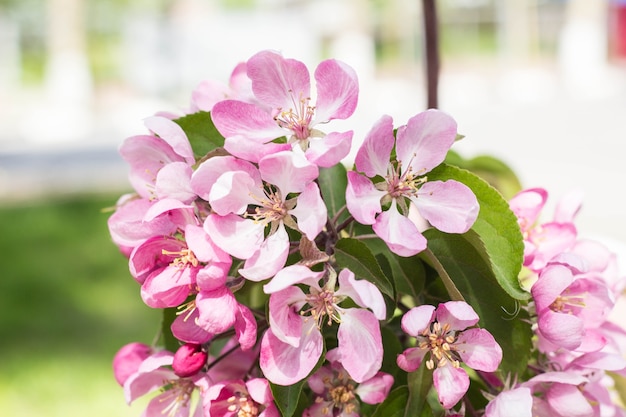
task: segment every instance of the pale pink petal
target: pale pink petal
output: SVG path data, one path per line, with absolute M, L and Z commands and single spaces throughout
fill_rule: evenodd
M 299 105 L 299 100 L 310 97 L 310 76 L 307 68 L 302 62 L 292 59 L 285 59 L 279 53 L 271 51 L 261 51 L 250 58 L 247 62 L 247 75 L 252 81 L 252 89 L 257 99 L 263 103 L 269 105 L 273 108 L 287 110 Z
M 124 385 L 124 393 L 127 404 L 130 404 L 138 398 L 148 393 L 159 389 L 163 387 L 165 381 L 178 379 L 175 373 L 171 370 L 164 368 L 144 373 L 138 372 L 131 375 L 126 381 Z
M 574 222 L 576 215 L 580 211 L 584 197 L 584 192 L 580 189 L 573 190 L 560 199 L 556 206 L 555 210 L 554 221 L 562 223 L 569 222 Z
M 374 231 L 387 245 L 391 251 L 400 256 L 406 257 L 414 255 L 424 250 L 427 245 L 426 240 L 411 220 L 399 213 L 394 199 L 389 209 L 383 212 L 376 218 L 376 222 L 372 226 Z
M 498 368 L 502 359 L 502 349 L 491 334 L 487 330 L 478 328 L 471 328 L 460 333 L 455 344 L 463 362 L 473 369 L 486 372 L 495 372 Z
M 532 417 L 532 412 L 533 398 L 530 389 L 526 387 L 519 387 L 514 389 L 502 392 L 486 406 L 485 417 Z
M 537 312 L 540 313 L 551 306 L 556 300 L 574 280 L 573 274 L 569 268 L 561 265 L 550 265 L 541 272 L 538 279 L 531 289 L 531 293 L 535 302 Z
M 281 193 L 284 201 L 288 193 L 295 193 L 302 192 L 308 184 L 317 178 L 319 174 L 319 168 L 310 162 L 301 154 L 289 151 L 283 151 L 277 153 L 265 156 L 259 162 L 259 169 L 262 179 L 268 183 L 277 186 Z
M 144 360 L 141 364 L 138 370 L 138 373 L 148 373 L 163 367 L 172 365 L 173 361 L 174 353 L 164 350 L 160 350 L 151 355 Z
M 286 267 L 279 271 L 270 282 L 264 285 L 263 289 L 266 294 L 271 294 L 296 284 L 303 283 L 312 287 L 320 291 L 320 288 L 318 282 L 324 275 L 324 271 L 315 272 L 303 265 L 295 264 Z
M 263 242 L 263 238 L 264 226 L 249 219 L 242 218 L 236 215 L 232 214 L 225 216 L 220 216 L 216 214 L 211 214 L 206 219 L 204 223 L 204 229 L 218 246 L 226 252 L 235 257 L 242 259 L 246 259 L 252 256 L 256 252 Z
M 190 294 L 193 279 L 189 267 L 182 270 L 175 266 L 170 266 L 148 276 L 142 285 L 141 290 L 141 296 L 144 302 L 149 306 L 153 308 L 161 308 L 176 307 L 182 304 Z
M 260 191 L 257 187 L 254 180 L 247 173 L 240 171 L 229 171 L 222 174 L 213 185 L 210 191 L 208 198 L 212 209 L 219 215 L 224 216 L 232 213 L 242 215 L 246 212 L 248 205 L 257 203 L 257 201 L 252 197 L 253 193 L 257 193 Z
M 256 343 L 257 333 L 257 324 L 253 313 L 245 306 L 239 303 L 237 306 L 238 311 L 236 313 L 234 326 L 236 337 L 240 345 L 242 351 L 246 351 L 252 349 Z
M 190 182 L 193 171 L 190 165 L 184 162 L 174 162 L 165 166 L 158 172 L 156 180 L 156 194 L 159 199 L 169 198 L 176 199 L 188 204 L 196 198 L 196 194 L 191 190 Z
M 379 321 L 370 311 L 356 308 L 344 310 L 337 334 L 338 342 L 338 347 L 341 357 L 340 361 L 353 380 L 360 383 L 372 377 L 379 371 L 382 364 L 383 350 Z
M 348 210 L 358 223 L 369 225 L 375 224 L 377 214 L 381 212 L 381 199 L 387 192 L 378 190 L 371 181 L 370 179 L 353 171 L 347 172 L 348 184 L 346 190 L 346 202 Z
M 211 263 L 222 263 L 229 264 L 233 262 L 229 255 L 216 245 L 211 239 L 202 226 L 190 225 L 185 226 L 185 239 L 190 250 L 192 250 L 197 259 L 202 262 Z
M 379 119 L 366 136 L 356 155 L 355 160 L 356 169 L 369 177 L 374 177 L 378 175 L 385 177 L 387 174 L 387 170 L 390 164 L 390 156 L 395 142 L 395 138 L 393 132 L 393 120 L 390 116 L 384 115 Z
M 597 241 L 586 239 L 578 239 L 571 250 L 571 251 L 584 259 L 590 271 L 605 271 L 611 261 L 613 254 L 605 245 Z
M 184 131 L 178 124 L 167 118 L 158 116 L 152 116 L 145 119 L 144 123 L 147 128 L 156 134 L 170 145 L 173 150 L 180 156 L 184 158 L 187 163 L 190 164 L 196 163 L 191 145 Z
M 280 340 L 295 347 L 299 346 L 304 318 L 298 312 L 299 308 L 305 303 L 306 296 L 300 288 L 295 286 L 291 286 L 270 295 L 269 303 L 269 320 L 273 335 Z
M 298 347 L 294 347 L 281 341 L 272 333 L 271 328 L 264 334 L 261 344 L 261 350 L 259 364 L 263 373 L 268 380 L 279 385 L 291 385 L 305 378 L 313 369 L 317 363 L 322 353 L 323 347 L 323 338 L 320 332 L 317 328 L 315 320 L 307 320 L 302 327 L 301 341 Z
M 576 315 L 582 319 L 586 327 L 598 327 L 604 322 L 613 308 L 615 302 L 611 293 L 604 282 L 597 279 L 585 278 L 577 278 L 566 290 L 564 296 L 571 297 L 575 300 L 583 300 L 583 304 L 572 302 L 569 306 L 568 311 Z
M 541 188 L 534 188 L 521 191 L 512 198 L 510 199 L 509 204 L 511 209 L 517 217 L 523 231 L 529 230 L 535 223 L 548 198 L 548 194 L 546 190 Z
M 437 319 L 441 325 L 448 324 L 452 330 L 463 330 L 476 324 L 480 320 L 474 309 L 467 303 L 463 301 L 449 301 L 438 305 L 436 313 Z
M 247 259 L 243 268 L 238 271 L 243 277 L 251 281 L 260 281 L 274 276 L 278 271 L 284 267 L 289 253 L 289 238 L 283 224 L 281 223 L 276 232 L 267 237 L 260 246 L 256 253 Z
M 532 263 L 526 266 L 535 271 L 539 271 L 555 256 L 570 249 L 575 242 L 577 235 L 577 230 L 574 224 L 568 223 L 547 223 L 542 225 L 540 229 L 534 229 L 529 233 L 528 238 L 536 247 Z
M 607 337 L 604 333 L 603 329 L 590 328 L 586 328 L 582 340 L 581 344 L 576 349 L 577 352 L 581 352 L 585 353 L 592 352 L 597 352 L 603 349 L 607 345 L 608 341 Z
M 298 228 L 310 241 L 314 241 L 317 236 L 323 229 L 327 221 L 327 209 L 325 204 L 321 197 L 319 188 L 315 182 L 310 182 L 303 191 L 297 198 L 297 206 L 288 213 L 296 217 Z
M 417 197 L 412 199 L 421 215 L 436 228 L 447 233 L 465 233 L 474 223 L 478 215 L 479 209 L 479 204 L 472 190 L 463 184 L 454 180 L 438 181 L 426 182 L 420 189 Z
M 397 356 L 396 362 L 399 368 L 407 372 L 412 372 L 418 369 L 422 362 L 427 352 L 427 349 L 421 349 L 416 347 L 414 348 L 409 348 L 403 351 L 403 353 Z
M 273 401 L 273 396 L 270 387 L 269 383 L 266 379 L 262 378 L 255 378 L 248 380 L 245 384 L 249 394 L 252 399 L 259 404 L 267 405 Z
M 394 378 L 389 374 L 383 372 L 379 372 L 371 378 L 359 384 L 355 391 L 361 400 L 363 402 L 369 404 L 378 404 L 384 401 L 387 397 L 394 382 Z
M 386 317 L 386 305 L 383 297 L 380 291 L 375 285 L 365 279 L 357 280 L 353 272 L 348 269 L 342 269 L 339 274 L 339 290 L 334 293 L 338 296 L 344 295 L 352 299 L 355 303 L 361 307 L 371 309 L 378 320 L 384 320 Z
M 604 352 L 591 352 L 583 355 L 573 360 L 570 365 L 573 369 L 580 368 L 585 368 L 597 370 L 614 371 L 620 371 L 626 368 L 626 360 L 621 355 Z
M 252 104 L 234 100 L 225 100 L 215 104 L 211 113 L 212 119 L 218 131 L 227 139 L 232 137 L 243 136 L 252 141 L 260 144 L 265 143 L 285 135 L 285 131 L 278 125 L 270 113 Z
M 574 315 L 554 312 L 547 308 L 538 318 L 538 322 L 539 330 L 544 337 L 558 346 L 571 350 L 575 349 L 581 344 L 584 333 L 584 329 L 582 320 Z
M 338 163 L 349 154 L 352 142 L 353 131 L 345 132 L 332 132 L 321 138 L 314 137 L 310 138 L 309 146 L 305 153 L 306 158 L 312 163 L 320 167 L 332 167 Z
M 401 326 L 404 332 L 411 336 L 416 337 L 424 330 L 428 328 L 435 318 L 435 307 L 431 305 L 419 305 L 421 306 L 414 307 L 404 314 L 401 321 Z
M 211 291 L 201 291 L 196 297 L 196 307 L 199 313 L 197 320 L 197 324 L 209 333 L 217 334 L 226 331 L 235 323 L 238 310 L 238 303 L 230 290 L 225 287 Z
M 410 118 L 406 126 L 397 129 L 396 142 L 397 159 L 402 165 L 402 174 L 411 169 L 414 175 L 422 175 L 431 170 L 443 161 L 449 149 L 455 141 L 457 132 L 457 125 L 453 118 L 439 110 L 431 109 Z
M 173 388 L 164 391 L 150 400 L 144 413 L 144 417 L 155 417 L 159 416 L 178 417 L 189 417 L 190 413 L 190 409 L 189 406 L 191 402 L 181 400 L 181 394 L 177 389 Z
M 193 173 L 191 181 L 191 188 L 201 198 L 208 201 L 211 189 L 220 176 L 229 171 L 238 171 L 245 172 L 248 176 L 254 180 L 254 185 L 260 187 L 262 184 L 261 178 L 257 168 L 249 162 L 230 156 L 215 156 L 201 163 Z
M 271 142 L 265 143 L 261 143 L 240 135 L 226 138 L 224 145 L 224 148 L 231 154 L 249 162 L 257 163 L 264 157 L 282 151 L 288 151 L 292 149 L 292 145 L 288 143 L 277 143 Z
M 433 382 L 438 395 L 439 402 L 446 409 L 450 409 L 464 396 L 468 389 L 470 384 L 469 377 L 463 368 L 447 365 L 445 366 L 436 368 L 433 374 Z
M 182 202 L 176 199 L 170 198 L 166 198 L 158 200 L 148 208 L 144 215 L 143 220 L 146 222 L 150 222 L 158 217 L 167 213 L 170 214 L 171 221 L 176 221 L 180 225 L 185 225 L 196 221 L 193 212 L 194 206 Z
M 545 383 L 555 383 L 576 385 L 580 385 L 589 382 L 589 380 L 581 375 L 577 373 L 571 372 L 544 372 L 546 373 L 539 374 L 531 378 L 527 381 L 521 384 L 532 389 L 538 385 L 541 385 Z
M 351 67 L 340 61 L 331 59 L 323 61 L 317 66 L 314 76 L 316 80 L 317 97 L 316 100 L 316 112 L 314 124 L 320 123 L 336 119 L 346 119 L 352 115 L 357 105 L 359 91 L 357 74 Z
M 229 87 L 220 82 L 212 80 L 202 80 L 192 92 L 191 99 L 191 112 L 203 111 L 210 112 L 216 103 L 225 99 L 228 98 L 230 91 Z
M 592 407 L 581 391 L 577 386 L 566 384 L 561 384 L 555 383 L 547 391 L 545 395 L 546 400 L 552 409 L 561 416 L 574 417 L 592 417 L 594 414 Z

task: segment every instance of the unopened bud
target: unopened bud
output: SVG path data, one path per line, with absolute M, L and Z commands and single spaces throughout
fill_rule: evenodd
M 179 348 L 175 353 L 172 366 L 175 373 L 182 378 L 194 375 L 202 369 L 207 362 L 208 354 L 204 351 L 203 351 L 200 344 L 187 343 Z

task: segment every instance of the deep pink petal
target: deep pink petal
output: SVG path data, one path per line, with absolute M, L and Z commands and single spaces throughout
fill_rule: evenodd
M 233 256 L 242 259 L 246 259 L 252 256 L 256 252 L 263 242 L 263 236 L 264 226 L 249 219 L 242 218 L 233 214 L 222 216 L 211 214 L 206 219 L 204 225 L 204 229 L 215 243 L 222 249 Z
M 514 389 L 503 391 L 499 394 L 487 406 L 485 412 L 485 417 L 532 417 L 532 412 L 533 398 L 530 389 L 525 387 L 519 387 Z
M 370 311 L 356 308 L 344 310 L 337 334 L 338 342 L 338 347 L 341 357 L 340 361 L 353 380 L 360 383 L 372 377 L 379 371 L 382 364 L 383 350 L 379 321 Z
M 141 296 L 144 302 L 149 306 L 153 308 L 163 308 L 176 307 L 182 304 L 190 294 L 193 277 L 189 268 L 181 269 L 175 266 L 169 266 L 148 276 L 141 288 Z
M 401 321 L 401 326 L 404 332 L 411 336 L 416 337 L 425 329 L 429 328 L 435 317 L 435 307 L 431 305 L 419 305 L 421 306 L 414 307 L 404 314 Z
M 242 350 L 245 351 L 252 349 L 256 343 L 257 333 L 257 324 L 254 316 L 250 309 L 241 304 L 237 305 L 238 310 L 236 313 L 234 327 L 237 339 Z
M 346 190 L 346 202 L 348 210 L 358 223 L 369 225 L 375 224 L 377 214 L 381 212 L 381 199 L 387 192 L 378 190 L 371 181 L 370 179 L 353 171 L 347 172 L 348 184 Z
M 387 397 L 395 379 L 389 374 L 382 372 L 378 372 L 375 376 L 359 384 L 355 391 L 356 393 L 363 402 L 369 404 L 378 404 L 384 401 Z
M 344 132 L 332 132 L 320 138 L 316 137 L 310 137 L 309 146 L 305 153 L 306 158 L 312 163 L 320 167 L 331 167 L 341 162 L 341 160 L 349 154 L 352 142 L 353 131 L 348 131 Z
M 387 245 L 391 251 L 400 256 L 406 257 L 414 255 L 424 250 L 427 245 L 426 240 L 412 221 L 398 212 L 395 199 L 393 200 L 391 206 L 387 211 L 383 211 L 376 219 L 376 221 L 372 226 L 374 231 Z
M 447 365 L 442 367 L 438 367 L 433 373 L 433 382 L 438 395 L 439 402 L 446 409 L 450 409 L 464 396 L 468 389 L 470 384 L 469 377 L 463 368 Z
M 238 310 L 238 303 L 230 290 L 225 287 L 211 291 L 201 291 L 196 297 L 196 307 L 199 313 L 197 320 L 197 324 L 209 333 L 217 334 L 226 331 L 235 323 Z
M 268 380 L 279 385 L 291 385 L 305 378 L 313 369 L 321 356 L 324 344 L 322 335 L 317 328 L 315 320 L 307 320 L 302 328 L 301 341 L 298 347 L 294 347 L 281 341 L 272 334 L 271 327 L 264 335 L 261 344 L 260 362 L 259 362 L 261 369 Z
M 215 104 L 211 115 L 212 119 L 218 131 L 227 139 L 233 137 L 242 136 L 252 141 L 260 144 L 268 142 L 285 135 L 285 131 L 280 128 L 270 113 L 252 104 L 234 100 L 225 100 Z
M 247 62 L 247 73 L 252 82 L 252 89 L 257 99 L 263 103 L 269 105 L 273 108 L 286 110 L 299 104 L 299 100 L 310 97 L 310 76 L 307 68 L 302 62 L 292 59 L 285 59 L 279 53 L 271 51 L 261 51 L 250 58 Z
M 129 271 L 138 283 L 143 284 L 148 277 L 156 270 L 165 268 L 173 261 L 173 257 L 163 253 L 163 251 L 178 252 L 186 248 L 185 243 L 179 240 L 171 238 L 157 236 L 147 240 L 135 248 L 131 253 L 129 259 Z
M 457 132 L 457 125 L 453 118 L 439 110 L 430 109 L 410 118 L 406 126 L 397 129 L 396 144 L 397 159 L 402 163 L 402 172 L 406 173 L 409 169 L 416 175 L 422 175 L 431 170 L 443 161 L 449 149 L 455 141 Z
M 296 217 L 298 228 L 310 241 L 314 241 L 317 236 L 323 229 L 326 224 L 327 218 L 327 209 L 320 193 L 319 188 L 315 182 L 310 182 L 303 191 L 297 198 L 297 206 L 288 213 Z
M 314 76 L 316 80 L 317 97 L 316 102 L 316 112 L 314 124 L 321 123 L 335 119 L 346 119 L 352 115 L 357 105 L 359 91 L 357 74 L 351 67 L 340 61 L 331 59 L 323 61 L 317 66 Z
M 422 363 L 423 359 L 427 352 L 427 350 L 416 347 L 404 350 L 402 354 L 398 355 L 396 362 L 399 368 L 407 372 L 412 372 L 418 369 Z
M 471 328 L 460 333 L 455 344 L 459 354 L 464 363 L 476 370 L 488 372 L 495 372 L 498 368 L 502 359 L 502 349 L 491 334 L 487 330 L 478 328 Z
M 450 301 L 448 302 L 442 303 L 437 307 L 436 316 L 437 319 L 441 325 L 448 324 L 452 330 L 463 330 L 476 324 L 480 320 L 474 309 L 467 303 L 463 301 Z
M 318 167 L 310 162 L 301 154 L 290 151 L 284 151 L 266 156 L 259 161 L 259 170 L 263 180 L 278 187 L 284 200 L 288 193 L 295 193 L 302 192 L 308 184 L 317 178 L 319 173 Z
M 304 265 L 295 264 L 286 267 L 279 271 L 271 281 L 263 286 L 265 294 L 271 294 L 296 284 L 303 283 L 313 287 L 318 290 L 320 290 L 318 282 L 324 274 L 324 271 L 318 272 L 313 271 Z
M 284 267 L 289 253 L 289 238 L 283 225 L 281 224 L 276 232 L 266 238 L 260 246 L 256 253 L 246 260 L 243 268 L 238 271 L 243 277 L 251 281 L 260 281 L 274 276 L 278 271 Z
M 366 136 L 356 155 L 355 160 L 356 169 L 371 178 L 379 175 L 383 177 L 387 175 L 387 170 L 390 164 L 390 156 L 395 142 L 395 138 L 393 132 L 393 120 L 390 116 L 384 115 L 379 119 Z
M 198 316 L 198 310 L 194 309 L 192 312 L 178 315 L 172 323 L 171 327 L 172 334 L 178 339 L 187 343 L 195 343 L 202 344 L 208 342 L 213 336 L 213 334 L 208 332 L 196 324 L 196 320 Z
M 386 317 L 386 305 L 383 297 L 379 289 L 373 284 L 366 280 L 356 280 L 354 273 L 347 268 L 340 271 L 339 276 L 339 290 L 335 292 L 335 295 L 340 296 L 344 295 L 352 299 L 358 306 L 371 309 L 378 320 L 384 320 Z
M 463 184 L 454 180 L 438 181 L 426 182 L 420 189 L 418 193 L 418 197 L 413 200 L 420 214 L 436 228 L 447 233 L 464 233 L 473 225 L 478 215 L 479 209 L 479 204 L 472 190 Z
M 125 345 L 117 351 L 114 357 L 112 365 L 115 379 L 122 387 L 129 376 L 138 371 L 140 364 L 149 356 L 154 352 L 151 347 L 142 343 L 134 342 Z

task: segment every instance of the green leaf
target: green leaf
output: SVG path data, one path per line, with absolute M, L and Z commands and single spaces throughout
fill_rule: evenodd
M 342 268 L 348 268 L 355 274 L 357 278 L 365 279 L 377 286 L 380 291 L 393 299 L 394 297 L 394 292 L 392 284 L 382 270 L 371 250 L 362 242 L 355 239 L 345 238 L 337 241 L 334 254 L 337 264 Z
M 377 407 L 375 412 L 372 415 L 372 417 L 404 417 L 405 413 L 405 407 L 407 403 L 409 395 L 409 391 L 407 386 L 400 386 L 390 392 L 386 399 Z
M 433 386 L 433 371 L 426 368 L 426 361 L 422 361 L 421 365 L 416 371 L 408 373 L 407 382 L 409 393 L 405 410 L 404 417 L 421 416 L 424 410 L 430 408 L 427 404 L 427 397 L 430 390 Z
M 161 340 L 163 345 L 165 349 L 175 353 L 181 345 L 177 338 L 174 337 L 171 330 L 171 325 L 177 316 L 177 308 L 167 308 L 163 309 L 163 314 L 161 326 Z
M 395 286 L 396 292 L 412 296 L 416 301 L 424 288 L 425 278 L 425 272 L 423 263 L 418 256 L 408 257 L 401 257 L 387 250 L 384 254 L 390 265 L 393 275 L 393 279 Z
M 218 132 L 213 123 L 209 112 L 199 111 L 174 120 L 183 130 L 191 144 L 196 159 L 200 159 L 210 152 L 224 145 L 224 137 Z
M 345 195 L 347 184 L 347 172 L 345 167 L 341 164 L 337 164 L 329 168 L 319 168 L 318 182 L 323 199 L 327 207 L 329 218 L 333 218 L 339 211 L 345 207 L 346 203 Z M 348 218 L 349 214 L 346 210 L 336 219 L 341 222 Z
M 529 293 L 521 288 L 518 276 L 522 268 L 524 247 L 523 238 L 516 217 L 509 207 L 507 202 L 498 191 L 482 179 L 468 171 L 455 167 L 442 164 L 427 175 L 429 180 L 441 180 L 454 179 L 468 186 L 475 194 L 480 205 L 480 211 L 477 219 L 472 228 L 478 235 L 484 250 L 479 252 L 479 256 L 486 256 L 490 264 L 499 285 L 512 297 L 521 300 L 529 299 Z
M 299 402 L 302 389 L 306 382 L 306 378 L 292 385 L 283 386 L 270 383 L 271 390 L 276 404 L 281 412 L 282 417 L 291 417 L 296 410 Z
M 471 231 L 462 235 L 446 234 L 435 229 L 431 229 L 424 232 L 428 242 L 428 247 L 446 271 L 466 300 L 474 309 L 480 318 L 479 325 L 489 331 L 497 340 L 503 351 L 503 358 L 500 368 L 504 373 L 521 374 L 526 368 L 531 354 L 532 344 L 532 333 L 527 311 L 520 309 L 520 302 L 512 298 L 497 282 L 491 267 L 486 259 L 480 254 L 480 250 L 473 245 L 477 240 L 475 232 Z

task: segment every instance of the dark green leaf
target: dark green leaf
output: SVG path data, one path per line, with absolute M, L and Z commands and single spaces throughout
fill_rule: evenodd
M 401 257 L 389 251 L 383 254 L 390 265 L 393 275 L 393 279 L 397 293 L 409 295 L 417 300 L 424 287 L 425 277 L 425 272 L 423 264 L 419 257 Z
M 298 406 L 300 399 L 302 389 L 306 381 L 306 378 L 296 383 L 288 386 L 277 385 L 270 383 L 271 390 L 276 404 L 280 411 L 282 417 L 289 417 L 293 416 Z
M 187 136 L 191 144 L 196 159 L 200 159 L 208 153 L 224 145 L 224 137 L 218 132 L 213 123 L 209 112 L 200 111 L 174 120 L 183 130 Z
M 329 217 L 333 218 L 346 204 L 345 196 L 347 184 L 347 175 L 346 168 L 341 164 L 337 164 L 329 168 L 320 168 L 318 178 L 318 182 L 323 199 L 327 207 Z M 349 214 L 346 210 L 339 217 L 336 221 L 341 222 L 348 218 Z
M 381 292 L 394 299 L 394 291 L 391 283 L 387 277 L 383 272 L 375 257 L 367 246 L 362 242 L 355 239 L 345 238 L 337 241 L 334 254 L 337 264 L 342 268 L 348 268 L 356 275 L 357 279 L 365 279 L 371 282 L 377 286 Z
M 386 399 L 378 407 L 371 417 L 404 417 L 405 413 L 405 407 L 407 403 L 409 395 L 409 391 L 407 386 L 400 386 L 390 392 Z
M 482 244 L 482 250 L 478 254 L 487 258 L 495 275 L 498 284 L 511 296 L 520 300 L 529 299 L 529 293 L 521 288 L 518 277 L 522 267 L 524 245 L 517 219 L 500 193 L 486 182 L 468 171 L 442 164 L 428 174 L 428 180 L 442 180 L 453 179 L 463 183 L 473 190 L 480 205 L 480 210 L 478 218 L 472 228 L 477 233 Z
M 177 316 L 177 308 L 164 308 L 163 311 L 163 315 L 161 327 L 161 337 L 162 343 L 165 349 L 172 352 L 176 352 L 180 346 L 180 342 L 173 335 L 171 329 L 171 325 Z
M 428 240 L 428 247 L 444 268 L 466 300 L 474 309 L 480 318 L 479 325 L 490 331 L 502 348 L 504 357 L 500 368 L 506 373 L 521 374 L 526 368 L 530 356 L 532 345 L 532 333 L 527 312 L 519 309 L 519 301 L 514 299 L 499 286 L 488 262 L 474 245 L 477 240 L 474 231 L 461 235 L 446 234 L 434 229 L 425 231 L 425 235 Z

